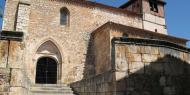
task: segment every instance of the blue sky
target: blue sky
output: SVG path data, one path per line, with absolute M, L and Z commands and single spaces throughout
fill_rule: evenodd
M 4 0 L 0 0 L 0 12 L 4 10 L 1 9 L 3 8 L 5 3 Z M 2 21 L 2 19 L 0 17 L 0 25 L 1 27 Z M 2 28 L 0 28 L 0 29 L 1 29 Z
M 165 17 L 166 15 L 166 21 L 169 35 L 170 35 L 183 38 L 190 39 L 190 8 L 189 3 L 190 5 L 190 0 L 166 0 L 167 4 L 165 8 L 166 13 Z M 98 2 L 112 6 L 118 7 L 119 6 L 124 3 L 128 1 L 129 0 L 90 0 L 93 1 Z M 4 0 L 0 0 L 0 6 L 3 6 L 4 4 Z M 190 46 L 190 41 L 188 44 L 189 48 Z M 0 21 L 2 21 L 1 19 Z M 1 26 L 1 22 L 0 24 Z

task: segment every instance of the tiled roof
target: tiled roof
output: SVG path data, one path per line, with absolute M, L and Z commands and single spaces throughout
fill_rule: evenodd
M 52 1 L 64 2 L 68 3 L 82 5 L 80 6 L 85 6 L 91 8 L 98 8 L 96 7 L 100 8 L 110 11 L 114 13 L 120 13 L 129 15 L 134 16 L 138 16 L 142 17 L 142 14 L 140 14 L 133 12 L 121 9 L 122 8 L 118 8 L 106 5 L 95 2 L 88 1 L 82 0 L 49 0 Z
M 188 40 L 189 42 L 189 40 L 182 38 L 180 38 L 172 36 L 159 33 L 157 33 L 155 32 L 142 29 L 133 27 L 120 24 L 112 22 L 108 22 L 106 23 L 93 32 L 92 35 L 94 35 L 98 32 L 102 30 L 102 29 L 109 28 L 113 30 L 113 29 L 116 30 L 123 32 L 126 32 L 134 35 L 138 35 L 142 37 L 145 37 L 146 39 L 147 35 L 153 37 L 155 39 L 165 40 L 168 41 L 180 44 L 183 44 L 187 42 Z
M 129 1 L 120 6 L 119 8 L 124 8 L 128 6 L 137 0 L 129 0 Z M 167 3 L 163 0 L 158 0 L 158 3 L 165 4 Z

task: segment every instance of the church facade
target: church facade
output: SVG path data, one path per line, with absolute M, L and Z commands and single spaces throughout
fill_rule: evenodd
M 0 79 L 1 87 L 0 92 L 3 95 L 72 95 L 81 95 L 190 95 L 190 75 L 190 49 L 184 46 L 188 40 L 171 36 L 168 35 L 165 20 L 164 6 L 166 2 L 162 0 L 131 0 L 118 8 L 113 7 L 89 1 L 81 0 L 6 0 L 5 13 L 3 21 L 3 31 L 1 32 L 0 49 L 0 71 L 1 75 Z

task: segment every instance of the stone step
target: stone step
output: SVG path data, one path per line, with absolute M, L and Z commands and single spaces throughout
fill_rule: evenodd
M 36 84 L 38 85 L 33 85 L 30 90 L 32 90 L 30 91 L 34 94 L 32 95 L 74 95 L 72 89 L 68 86 L 64 84 Z
M 73 94 L 69 94 L 57 93 L 34 93 L 31 95 L 75 95 Z
M 45 86 L 39 87 L 40 86 L 36 87 L 32 87 L 31 89 L 35 89 L 48 90 L 52 89 L 52 90 L 56 89 L 57 90 L 72 90 L 70 87 L 66 86 L 59 87 L 53 86 Z
M 39 88 L 41 89 L 35 89 L 37 88 L 33 89 L 35 88 L 31 89 L 32 92 L 54 92 L 67 93 L 73 93 L 73 91 L 72 90 L 58 89 L 54 89 L 56 88 L 51 89 L 47 88 L 46 90 L 46 88 L 44 89 Z
M 35 87 L 44 87 L 42 86 L 47 87 L 49 87 L 47 86 L 52 87 L 58 87 L 69 86 L 66 84 L 36 84 L 32 86 Z
M 52 95 L 74 95 L 73 92 L 68 92 L 60 91 L 62 92 L 58 91 L 33 91 L 31 92 L 35 95 L 47 95 L 45 94 Z

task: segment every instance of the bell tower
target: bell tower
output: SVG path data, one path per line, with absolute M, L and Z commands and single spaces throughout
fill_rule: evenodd
M 162 0 L 142 0 L 142 6 L 143 22 L 143 27 L 145 30 L 149 30 L 160 33 L 165 34 L 167 34 L 166 24 L 165 22 L 165 18 L 164 7 L 166 3 Z
M 163 34 L 167 34 L 167 32 L 165 20 L 165 14 L 164 7 L 166 4 L 167 3 L 163 0 L 129 0 L 128 2 L 121 6 L 120 7 L 120 8 L 130 11 L 140 14 L 142 14 L 143 18 L 142 16 L 142 23 L 143 29 L 159 33 Z

